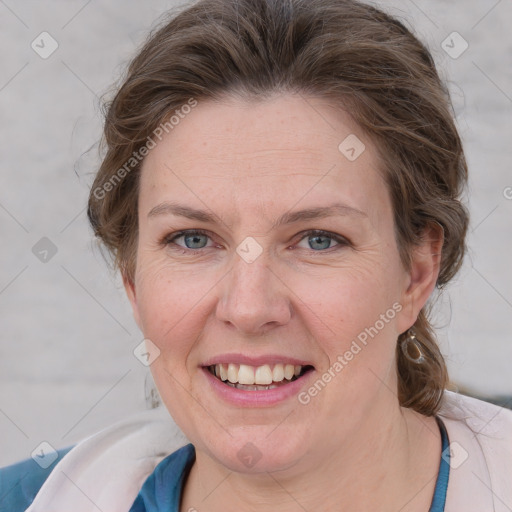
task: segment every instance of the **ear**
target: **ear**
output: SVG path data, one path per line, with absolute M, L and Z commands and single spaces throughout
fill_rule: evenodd
M 133 314 L 135 321 L 142 331 L 140 320 L 135 284 L 131 278 L 125 273 L 123 273 L 122 276 L 124 288 L 132 307 Z
M 441 256 L 444 238 L 444 231 L 441 225 L 436 223 L 427 227 L 422 235 L 420 244 L 415 246 L 412 250 L 410 270 L 406 282 L 406 286 L 402 295 L 402 300 L 403 312 L 400 324 L 400 333 L 404 332 L 414 324 L 421 310 L 424 306 L 432 293 L 435 287 L 440 271 Z

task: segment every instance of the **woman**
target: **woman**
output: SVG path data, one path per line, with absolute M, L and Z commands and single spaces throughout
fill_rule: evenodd
M 447 391 L 447 370 L 428 320 L 428 300 L 434 290 L 450 281 L 461 265 L 468 219 L 460 198 L 468 170 L 446 92 L 428 50 L 399 22 L 369 5 L 347 0 L 201 0 L 185 10 L 152 35 L 132 64 L 105 117 L 106 154 L 89 196 L 89 218 L 95 232 L 115 258 L 146 344 L 143 353 L 167 410 L 186 437 L 179 438 L 162 409 L 110 428 L 72 448 L 53 469 L 28 510 L 191 511 L 245 510 L 410 511 L 510 510 L 512 506 L 512 412 Z

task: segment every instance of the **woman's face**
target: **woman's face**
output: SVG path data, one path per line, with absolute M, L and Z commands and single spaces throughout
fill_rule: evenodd
M 387 187 L 379 171 L 376 148 L 346 113 L 336 111 L 320 100 L 283 94 L 256 104 L 230 98 L 222 103 L 200 102 L 149 153 L 144 162 L 140 181 L 138 254 L 134 281 L 125 283 L 142 333 L 161 351 L 150 367 L 160 393 L 172 416 L 199 451 L 234 471 L 270 471 L 319 463 L 363 431 L 368 439 L 398 406 L 394 360 L 397 336 L 411 326 L 430 291 L 423 284 L 425 271 L 420 262 L 410 273 L 402 267 L 394 234 L 393 214 Z M 216 366 L 219 378 L 209 371 Z

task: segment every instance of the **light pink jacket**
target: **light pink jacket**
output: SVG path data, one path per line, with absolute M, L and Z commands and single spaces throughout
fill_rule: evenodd
M 451 463 L 446 502 L 445 512 L 512 512 L 512 410 L 501 408 L 483 401 L 446 391 L 444 406 L 439 414 L 446 427 L 450 443 Z
M 27 512 L 95 512 L 99 509 L 110 512 L 128 512 L 143 483 L 162 459 L 188 442 L 163 407 L 140 414 L 106 429 L 78 443 L 55 467 Z M 488 403 L 451 392 L 445 391 L 445 405 L 439 413 L 446 427 L 450 443 L 451 463 L 445 512 L 512 512 L 512 411 Z

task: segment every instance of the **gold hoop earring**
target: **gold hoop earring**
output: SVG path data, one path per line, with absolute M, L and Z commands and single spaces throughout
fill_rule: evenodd
M 408 332 L 406 337 L 402 340 L 401 345 L 402 351 L 406 358 L 412 362 L 418 364 L 422 364 L 426 360 L 424 355 L 421 349 L 421 345 L 417 339 L 415 331 L 412 327 Z

